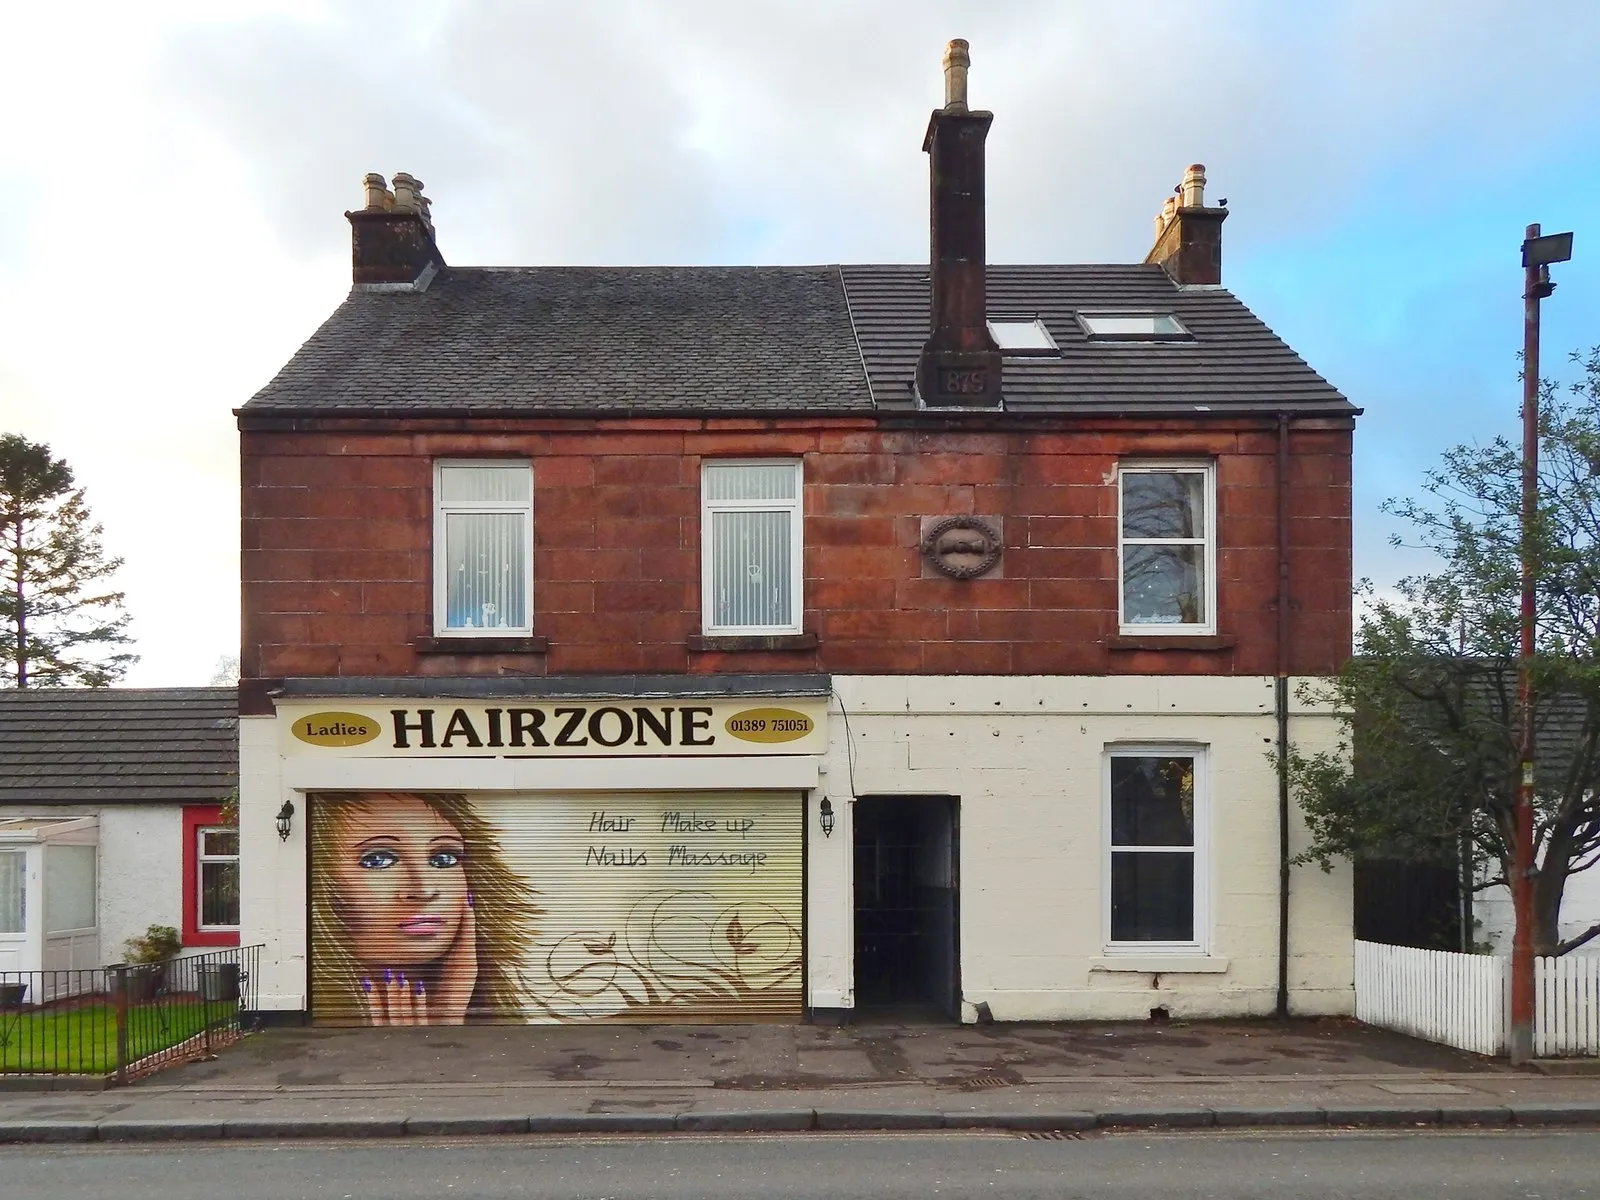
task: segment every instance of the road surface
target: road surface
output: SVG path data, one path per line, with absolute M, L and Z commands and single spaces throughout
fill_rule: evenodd
M 812 1200 L 929 1200 L 934 1197 L 1058 1200 L 1070 1197 L 1364 1198 L 1402 1200 L 1431 1197 L 1537 1200 L 1600 1195 L 1600 1132 L 1454 1132 L 1184 1135 L 1123 1134 L 1071 1140 L 1034 1140 L 1003 1134 L 953 1134 L 616 1137 L 256 1144 L 0 1147 L 0 1197 L 57 1200 L 290 1200 L 301 1197 L 400 1200 L 712 1200 L 799 1196 Z

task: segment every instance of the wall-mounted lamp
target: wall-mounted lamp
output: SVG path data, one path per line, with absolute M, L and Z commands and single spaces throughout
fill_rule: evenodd
M 825 837 L 831 836 L 835 823 L 835 816 L 832 804 L 829 798 L 824 797 L 820 802 L 820 825 Z
M 280 841 L 287 841 L 291 832 L 292 819 L 295 812 L 295 808 L 291 800 L 286 799 L 276 815 L 276 827 Z

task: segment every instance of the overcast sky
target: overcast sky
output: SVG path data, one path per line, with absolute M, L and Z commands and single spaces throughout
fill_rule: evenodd
M 237 643 L 237 444 L 232 414 L 311 333 L 349 288 L 348 209 L 359 206 L 363 173 L 409 171 L 427 183 L 444 255 L 457 264 L 914 262 L 926 256 L 926 161 L 919 148 L 929 109 L 941 99 L 940 52 L 950 36 L 972 41 L 971 100 L 997 113 L 989 144 L 989 247 L 994 262 L 1139 261 L 1148 248 L 1153 214 L 1191 160 L 1207 164 L 1212 196 L 1229 198 L 1223 281 L 1365 411 L 1357 430 L 1356 572 L 1389 581 L 1407 562 L 1386 546 L 1380 500 L 1412 491 L 1447 444 L 1516 430 L 1523 225 L 1577 231 L 1576 252 L 1546 310 L 1546 375 L 1565 373 L 1564 352 L 1600 341 L 1600 79 L 1593 67 L 1600 8 L 1593 0 L 1142 0 L 669 1 L 620 3 L 442 0 L 145 0 L 9 7 L 0 122 L 0 429 L 47 442 L 73 464 L 123 571 L 141 659 L 129 684 L 202 684 Z

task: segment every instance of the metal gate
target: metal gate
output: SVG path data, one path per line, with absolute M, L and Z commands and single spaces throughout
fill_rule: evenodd
M 432 1024 L 594 1021 L 738 1021 L 798 1019 L 802 1011 L 802 795 L 795 793 L 464 794 L 353 791 L 310 796 L 311 1010 L 318 1024 Z

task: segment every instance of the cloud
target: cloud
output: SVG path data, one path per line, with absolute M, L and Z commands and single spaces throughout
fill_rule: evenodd
M 1128 260 L 1144 250 L 1151 217 L 1189 160 L 1207 160 L 1216 183 L 1252 214 L 1245 238 L 1279 238 L 1339 213 L 1364 184 L 1419 156 L 1470 150 L 1482 166 L 1520 150 L 1560 105 L 1596 94 L 1581 60 L 1582 29 L 1600 33 L 1600 9 L 1566 5 L 1568 35 L 1554 45 L 1540 26 L 1494 3 L 1356 3 L 1319 8 L 1254 4 L 1110 6 L 1090 0 L 1002 5 L 797 3 L 755 5 L 703 1 L 679 3 L 333 6 L 327 19 L 270 17 L 179 32 L 166 42 L 163 71 L 173 102 L 256 163 L 286 244 L 299 250 L 343 237 L 329 215 L 352 201 L 362 171 L 408 169 L 432 184 L 446 248 L 469 262 L 627 262 L 908 258 L 924 253 L 922 125 L 938 94 L 941 44 L 955 33 L 973 42 L 973 101 L 997 111 L 990 162 L 992 239 L 997 258 Z M 1538 90 L 1525 84 L 1535 62 L 1545 67 Z

